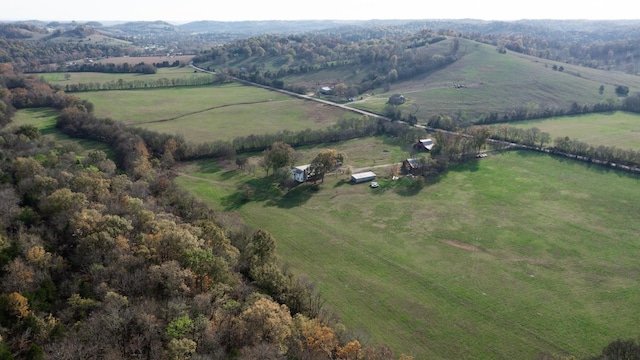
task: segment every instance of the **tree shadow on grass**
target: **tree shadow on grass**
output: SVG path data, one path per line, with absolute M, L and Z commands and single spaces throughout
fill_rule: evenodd
M 349 185 L 354 184 L 351 181 L 342 179 L 342 180 L 339 181 L 334 185 L 334 189 L 335 188 L 341 187 L 345 185 Z
M 218 172 L 222 170 L 222 166 L 220 163 L 213 161 L 203 161 L 198 163 L 198 168 L 199 172 L 204 173 L 214 173 Z
M 521 157 L 526 158 L 531 158 L 537 156 L 547 156 L 561 163 L 574 164 L 585 167 L 587 169 L 598 174 L 608 174 L 612 173 L 621 177 L 629 176 L 636 179 L 640 177 L 640 174 L 634 173 L 620 168 L 616 168 L 606 164 L 601 164 L 591 161 L 591 159 L 582 159 L 561 155 L 563 154 L 549 153 L 543 153 L 534 151 L 520 150 L 516 153 Z
M 228 180 L 236 176 L 238 176 L 238 171 L 234 170 L 229 170 L 225 171 L 220 174 L 220 178 L 223 180 Z
M 252 178 L 238 185 L 235 192 L 221 199 L 222 204 L 226 210 L 235 210 L 239 208 L 243 205 L 249 202 L 265 202 L 282 196 L 282 192 L 278 188 L 274 186 L 270 178 Z
M 475 158 L 471 158 L 459 164 L 455 165 L 450 168 L 450 171 L 464 171 L 475 172 L 479 170 L 480 165 L 480 161 L 482 161 L 482 159 Z
M 425 186 L 425 180 L 423 176 L 418 176 L 413 178 L 405 177 L 397 181 L 395 188 L 396 195 L 397 194 L 404 197 L 415 196 L 423 190 Z
M 266 203 L 269 206 L 275 206 L 281 208 L 288 209 L 296 207 L 301 205 L 305 203 L 319 190 L 318 185 L 314 184 L 306 183 L 297 186 L 290 190 L 280 197 L 272 199 Z
M 263 203 L 267 206 L 273 206 L 283 208 L 291 208 L 299 206 L 307 202 L 318 189 L 317 185 L 309 183 L 299 185 L 285 193 L 273 182 L 271 177 L 267 178 L 254 178 L 239 184 L 236 191 L 228 196 L 224 197 L 221 201 L 225 209 L 229 211 L 238 209 L 245 204 L 250 202 Z

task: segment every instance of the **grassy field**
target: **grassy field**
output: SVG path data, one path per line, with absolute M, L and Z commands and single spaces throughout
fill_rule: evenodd
M 440 70 L 413 79 L 392 84 L 388 92 L 376 92 L 375 96 L 354 102 L 352 106 L 366 110 L 382 112 L 391 93 L 401 93 L 407 98 L 407 102 L 399 107 L 402 112 L 415 114 L 421 123 L 434 114 L 461 114 L 473 119 L 475 115 L 491 112 L 503 113 L 521 107 L 529 105 L 545 106 L 568 109 L 573 101 L 582 104 L 591 104 L 605 102 L 609 99 L 617 99 L 614 86 L 621 84 L 628 86 L 632 92 L 640 90 L 640 77 L 618 72 L 593 69 L 555 62 L 512 52 L 499 54 L 495 47 L 466 40 L 460 38 L 459 60 Z M 565 67 L 563 72 L 553 70 L 553 65 Z M 598 90 L 601 85 L 605 85 L 605 91 L 600 95 Z M 454 84 L 465 85 L 461 88 L 455 88 Z
M 536 127 L 545 132 L 550 133 L 552 138 L 568 136 L 572 139 L 576 139 L 589 144 L 597 146 L 599 145 L 614 146 L 618 148 L 640 150 L 640 115 L 631 113 L 619 112 L 612 113 L 602 113 L 577 116 L 570 116 L 547 119 L 524 121 L 512 123 L 508 125 L 525 129 Z
M 129 125 L 143 127 L 155 131 L 182 135 L 188 140 L 199 142 L 218 140 L 227 140 L 240 136 L 255 134 L 275 133 L 284 130 L 298 131 L 323 128 L 336 123 L 339 119 L 357 116 L 350 112 L 326 105 L 294 98 L 280 93 L 234 83 L 216 86 L 186 87 L 160 89 L 84 92 L 76 95 L 94 104 L 96 116 L 123 121 Z
M 169 68 L 159 68 L 155 74 L 145 74 L 123 73 L 111 74 L 113 73 L 85 72 L 55 72 L 38 74 L 39 77 L 54 85 L 63 86 L 84 83 L 105 83 L 121 79 L 124 81 L 133 81 L 137 80 L 152 81 L 162 79 L 190 79 L 193 77 L 211 77 L 212 75 L 201 73 L 195 73 L 191 67 L 173 67 Z M 167 57 L 157 57 L 158 61 L 163 61 Z M 65 74 L 69 76 L 67 80 Z
M 640 296 L 637 235 L 640 229 L 636 214 L 640 213 L 638 178 L 629 175 L 531 152 L 495 153 L 486 158 L 455 169 L 415 194 L 402 190 L 404 182 L 379 178 L 380 188 L 371 190 L 366 184 L 352 185 L 345 182 L 346 175 L 327 177 L 317 193 L 304 186 L 282 195 L 265 184 L 263 179 L 211 161 L 193 163 L 182 170 L 190 175 L 177 178 L 181 185 L 217 209 L 236 209 L 250 225 L 270 231 L 276 237 L 281 261 L 298 274 L 305 274 L 316 281 L 331 307 L 339 311 L 349 329 L 369 334 L 372 343 L 386 342 L 398 353 L 412 354 L 416 359 L 533 359 L 542 352 L 567 353 L 582 357 L 598 353 L 603 346 L 618 337 L 631 338 L 638 335 Z M 247 186 L 256 190 L 253 202 L 241 203 L 238 189 Z M 374 154 L 392 145 L 382 143 L 371 149 Z M 368 162 L 363 153 L 357 163 L 346 162 L 356 167 Z
M 60 145 L 67 146 L 78 146 L 79 151 L 101 150 L 108 154 L 113 159 L 113 151 L 105 144 L 95 141 L 83 139 L 78 139 L 70 137 L 62 133 L 55 128 L 56 120 L 59 111 L 48 108 L 31 108 L 29 109 L 23 109 L 16 112 L 14 119 L 9 126 L 13 126 L 32 125 L 37 127 L 40 131 L 42 135 Z

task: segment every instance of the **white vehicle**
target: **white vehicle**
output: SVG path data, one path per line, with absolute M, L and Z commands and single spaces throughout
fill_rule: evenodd
M 371 182 L 370 185 L 371 188 L 378 188 L 379 186 L 380 185 L 376 182 Z

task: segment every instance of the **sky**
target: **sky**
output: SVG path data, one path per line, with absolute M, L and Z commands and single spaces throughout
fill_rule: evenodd
M 174 23 L 180 23 L 202 20 L 229 21 L 256 20 L 359 20 L 382 19 L 460 19 L 467 18 L 487 20 L 552 19 L 592 19 L 597 20 L 640 19 L 640 13 L 633 11 L 635 1 L 623 0 L 611 3 L 602 1 L 581 4 L 575 1 L 540 0 L 536 1 L 510 2 L 503 0 L 460 0 L 428 1 L 407 0 L 403 1 L 373 0 L 318 0 L 314 1 L 274 0 L 215 1 L 189 0 L 120 0 L 98 1 L 76 0 L 14 0 L 5 2 L 0 8 L 0 21 L 27 20 L 58 21 L 149 21 L 162 20 Z

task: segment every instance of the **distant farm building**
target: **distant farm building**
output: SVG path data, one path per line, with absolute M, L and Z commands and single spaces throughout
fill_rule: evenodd
M 364 172 L 351 175 L 351 182 L 356 183 L 360 183 L 370 181 L 375 179 L 377 175 L 374 173 L 370 171 L 366 172 Z
M 408 174 L 419 175 L 422 171 L 424 166 L 424 162 L 419 159 L 410 158 L 403 161 L 402 165 L 402 169 L 403 173 Z
M 310 164 L 305 164 L 307 165 L 296 166 L 298 167 L 292 167 L 292 171 L 294 180 L 297 182 L 302 183 L 306 182 L 309 178 L 309 172 Z
M 320 88 L 320 93 L 323 95 L 331 95 L 333 91 L 334 90 L 330 87 L 325 87 L 327 86 Z
M 388 98 L 388 103 L 392 105 L 400 105 L 405 103 L 406 99 L 403 95 L 399 94 L 395 94 Z
M 414 148 L 429 151 L 434 147 L 434 144 L 432 139 L 420 139 L 415 145 L 414 143 Z

